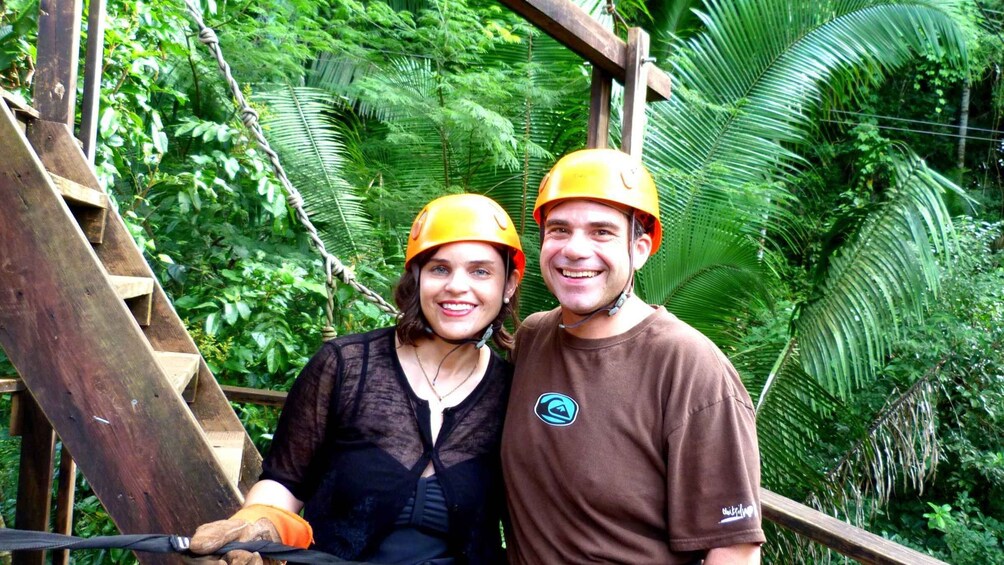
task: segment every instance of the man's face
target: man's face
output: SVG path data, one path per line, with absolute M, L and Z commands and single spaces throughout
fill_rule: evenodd
M 574 317 L 581 317 L 614 301 L 627 283 L 632 269 L 629 254 L 629 244 L 633 249 L 635 266 L 643 265 L 651 248 L 651 239 L 647 234 L 631 242 L 628 214 L 604 204 L 588 200 L 574 199 L 560 202 L 546 212 L 540 258 L 541 271 L 547 286 L 559 301 L 566 316 L 565 323 L 575 322 Z

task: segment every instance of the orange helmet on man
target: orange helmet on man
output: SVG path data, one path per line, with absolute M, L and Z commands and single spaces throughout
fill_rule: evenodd
M 652 239 L 652 255 L 659 249 L 662 237 L 662 228 L 659 213 L 658 193 L 652 177 L 640 160 L 616 149 L 584 149 L 567 154 L 559 160 L 541 182 L 533 213 L 534 218 L 539 225 L 547 207 L 556 202 L 571 199 L 587 199 L 597 201 L 619 209 L 628 209 L 641 222 Z

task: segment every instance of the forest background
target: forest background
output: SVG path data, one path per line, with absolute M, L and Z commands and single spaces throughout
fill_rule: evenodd
M 616 3 L 616 19 L 596 0 L 580 4 L 623 38 L 628 24 L 649 30 L 656 63 L 674 77 L 673 98 L 649 105 L 644 157 L 660 188 L 666 234 L 661 251 L 641 273 L 637 291 L 705 332 L 733 359 L 757 407 L 764 486 L 954 564 L 1004 563 L 1004 232 L 1003 125 L 1004 1 L 722 0 Z M 585 145 L 589 95 L 589 66 L 499 4 L 488 0 L 203 0 L 201 9 L 280 155 L 326 245 L 365 284 L 388 298 L 401 268 L 408 225 L 422 203 L 445 192 L 485 192 L 505 205 L 520 228 L 531 268 L 520 297 L 522 315 L 555 306 L 536 270 L 537 233 L 529 214 L 540 178 L 558 156 Z M 323 267 L 260 150 L 240 122 L 215 62 L 198 40 L 182 0 L 108 1 L 96 170 L 220 382 L 284 391 L 320 343 L 326 299 Z M 38 0 L 0 0 L 0 87 L 31 99 Z M 390 325 L 394 320 L 343 284 L 334 296 L 334 322 L 339 335 Z M 19 440 L 8 435 L 10 398 L 0 399 L 0 519 L 12 521 Z M 79 476 L 74 533 L 84 536 L 116 533 L 100 504 Z M 819 562 L 833 557 L 770 529 L 767 562 Z M 260 448 L 266 449 L 278 414 L 269 408 L 233 405 Z M 121 562 L 128 554 L 92 552 L 73 555 L 80 562 Z

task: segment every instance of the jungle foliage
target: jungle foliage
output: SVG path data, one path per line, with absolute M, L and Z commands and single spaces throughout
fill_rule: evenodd
M 640 273 L 637 292 L 707 333 L 735 362 L 757 407 L 764 486 L 955 564 L 1004 562 L 1004 264 L 1001 116 L 1002 2 L 963 0 L 684 0 L 660 2 L 618 2 L 619 16 L 650 31 L 658 64 L 674 78 L 674 97 L 649 107 L 644 159 L 659 183 L 665 236 L 661 250 Z M 387 297 L 401 268 L 408 225 L 422 203 L 445 192 L 487 193 L 505 206 L 520 228 L 531 268 L 520 292 L 523 315 L 555 306 L 536 270 L 537 229 L 529 214 L 540 178 L 556 157 L 584 145 L 589 93 L 589 66 L 498 4 L 485 0 L 208 0 L 201 3 L 208 26 L 215 28 L 234 74 L 249 95 L 324 241 L 364 283 Z M 215 62 L 199 44 L 181 0 L 108 1 L 97 171 L 218 378 L 225 383 L 284 390 L 320 342 L 326 296 L 322 266 L 260 150 L 240 122 Z M 8 0 L 0 5 L 0 87 L 30 96 L 38 0 Z M 334 326 L 343 334 L 390 324 L 391 318 L 341 284 L 335 293 Z M 772 530 L 765 558 L 780 562 L 834 559 Z M 0 517 L 12 518 L 16 440 L 0 440 Z M 85 537 L 110 531 L 96 498 L 78 497 L 76 530 Z M 276 421 L 274 410 L 235 405 L 262 450 Z M 582 5 L 622 36 L 626 30 L 591 0 Z M 88 555 L 93 562 L 116 561 L 121 555 Z M 960 147 L 962 115 L 969 128 Z

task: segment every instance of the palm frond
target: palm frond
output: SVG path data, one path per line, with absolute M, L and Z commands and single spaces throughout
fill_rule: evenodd
M 727 230 L 710 219 L 706 222 L 689 224 L 687 229 L 670 229 L 663 238 L 663 250 L 651 259 L 638 275 L 639 293 L 648 303 L 662 304 L 677 316 L 702 332 L 721 347 L 735 339 L 735 312 L 754 295 L 766 296 L 766 273 L 758 256 L 759 248 L 755 242 L 733 230 Z
M 354 189 L 342 176 L 344 146 L 337 126 L 328 119 L 337 102 L 330 94 L 320 90 L 302 87 L 286 87 L 260 94 L 259 98 L 268 104 L 271 110 L 264 121 L 267 136 L 281 157 L 291 181 L 303 195 L 305 208 L 326 247 L 345 262 L 356 262 L 367 255 L 372 239 L 372 225 L 364 210 L 363 202 Z
M 959 2 L 820 1 L 753 0 L 739 1 L 707 0 L 707 12 L 701 15 L 706 31 L 676 47 L 674 98 L 652 107 L 647 155 L 652 168 L 664 181 L 662 207 L 665 217 L 684 222 L 692 214 L 702 217 L 701 205 L 729 202 L 743 187 L 758 187 L 759 200 L 746 200 L 739 223 L 751 235 L 767 228 L 768 234 L 785 228 L 785 203 L 791 198 L 777 184 L 764 181 L 786 178 L 794 172 L 801 158 L 790 148 L 806 139 L 812 113 L 819 103 L 820 85 L 840 71 L 865 63 L 877 62 L 879 69 L 892 69 L 925 48 L 966 56 L 963 40 L 953 18 Z
M 918 157 L 904 150 L 904 154 L 895 156 L 895 185 L 889 190 L 888 197 L 830 261 L 825 276 L 794 320 L 794 327 L 802 348 L 803 365 L 808 373 L 815 375 L 829 391 L 843 397 L 864 383 L 883 362 L 891 344 L 898 336 L 907 316 L 912 313 L 918 318 L 928 296 L 938 290 L 938 261 L 946 262 L 952 221 L 942 199 L 943 192 L 955 189 L 950 182 L 928 168 Z
M 893 494 L 896 484 L 901 480 L 921 494 L 924 484 L 935 472 L 939 454 L 936 430 L 935 396 L 937 392 L 939 370 L 948 359 L 944 359 L 903 393 L 894 393 L 867 431 L 837 462 L 826 475 L 823 490 L 815 492 L 808 498 L 811 504 L 822 511 L 843 515 L 859 525 L 877 511 Z
M 796 497 L 821 488 L 824 482 L 823 463 L 812 449 L 818 442 L 818 423 L 831 417 L 840 402 L 818 385 L 813 377 L 805 373 L 800 364 L 798 342 L 791 338 L 781 349 L 781 354 L 777 355 L 770 372 L 772 383 L 769 387 L 752 379 L 746 379 L 752 398 L 759 399 L 757 410 L 758 439 L 761 453 L 762 483 L 769 488 Z M 750 365 L 749 352 L 733 356 L 737 366 Z M 769 402 L 765 402 L 764 391 L 770 390 Z

